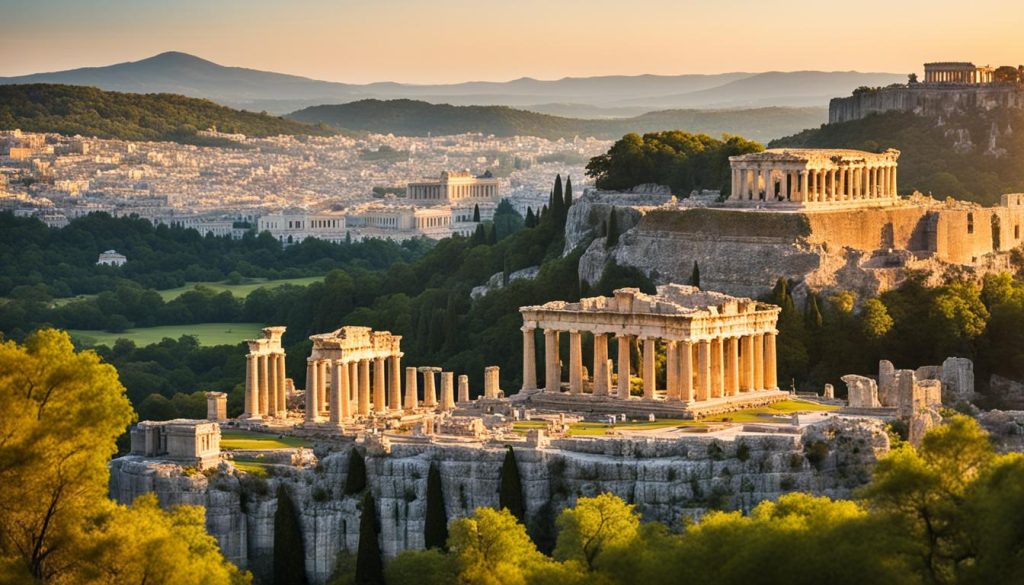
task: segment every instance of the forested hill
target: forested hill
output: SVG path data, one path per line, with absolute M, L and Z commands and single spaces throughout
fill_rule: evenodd
M 825 108 L 794 108 L 776 107 L 730 110 L 668 110 L 648 113 L 637 117 L 617 119 L 578 119 L 543 114 L 501 106 L 457 106 L 404 99 L 386 101 L 370 99 L 338 105 L 325 105 L 306 108 L 288 115 L 292 119 L 308 123 L 322 123 L 338 128 L 410 136 L 442 135 L 477 132 L 499 136 L 524 135 L 552 139 L 592 136 L 607 139 L 616 139 L 630 132 L 644 132 L 677 129 L 716 136 L 726 133 L 744 136 L 762 142 L 797 132 L 805 128 L 818 126 L 828 118 Z
M 942 120 L 905 113 L 890 113 L 875 115 L 856 121 L 826 125 L 771 142 L 768 147 L 850 148 L 878 152 L 887 148 L 898 148 L 901 152 L 898 180 L 900 193 L 907 194 L 916 190 L 940 199 L 950 196 L 990 204 L 998 202 L 1001 194 L 1024 191 L 1024 139 L 1024 112 L 1000 110 L 986 111 L 976 110 L 944 116 Z
M 330 130 L 275 116 L 231 109 L 206 100 L 171 94 L 136 94 L 105 91 L 91 87 L 48 84 L 0 85 L 0 130 L 20 129 L 24 131 L 57 133 L 129 140 L 160 140 L 202 144 L 217 142 L 197 135 L 198 131 L 215 126 L 219 131 L 254 136 L 330 134 Z

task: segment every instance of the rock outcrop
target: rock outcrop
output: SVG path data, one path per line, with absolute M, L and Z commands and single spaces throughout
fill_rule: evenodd
M 867 480 L 876 456 L 888 450 L 888 438 L 880 422 L 838 419 L 806 428 L 802 435 L 747 435 L 731 440 L 692 436 L 675 439 L 554 439 L 544 449 L 516 448 L 531 533 L 540 541 L 553 533 L 553 522 L 559 509 L 573 504 L 577 498 L 609 491 L 636 505 L 644 520 L 656 520 L 678 527 L 683 516 L 699 516 L 711 508 L 748 509 L 760 502 L 796 490 L 842 498 Z M 270 466 L 266 479 L 242 473 L 225 464 L 213 475 L 185 474 L 180 467 L 135 457 L 120 458 L 112 463 L 111 495 L 121 502 L 129 502 L 142 493 L 155 492 L 163 505 L 194 504 L 207 507 L 207 528 L 218 539 L 228 559 L 253 571 L 260 583 L 270 582 L 276 484 L 287 483 L 299 508 L 305 546 L 307 572 L 312 583 L 323 584 L 332 572 L 338 551 L 358 547 L 359 497 L 343 495 L 351 450 L 324 453 L 318 464 L 304 467 Z M 430 444 L 394 444 L 389 455 L 366 456 L 368 482 L 379 507 L 382 551 L 390 557 L 407 548 L 422 548 L 427 476 L 431 462 L 437 462 L 441 476 L 448 518 L 466 516 L 479 506 L 496 506 L 504 451 L 502 444 L 484 447 Z

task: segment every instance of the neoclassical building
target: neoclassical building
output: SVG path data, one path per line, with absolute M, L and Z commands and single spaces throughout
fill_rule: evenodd
M 559 301 L 519 308 L 523 318 L 523 392 L 535 392 L 538 388 L 535 347 L 538 329 L 543 333 L 544 355 L 544 394 L 564 394 L 559 337 L 569 335 L 568 378 L 567 393 L 571 397 L 617 401 L 630 400 L 631 353 L 635 342 L 640 344 L 643 396 L 633 403 L 667 403 L 674 411 L 695 413 L 735 403 L 769 402 L 786 396 L 778 390 L 776 371 L 776 324 L 780 308 L 753 300 L 700 290 L 695 287 L 671 284 L 658 287 L 655 296 L 630 288 L 615 290 L 614 296 L 586 298 L 574 303 Z M 589 336 L 593 351 L 588 377 L 584 374 L 583 336 Z M 664 388 L 658 387 L 658 355 L 665 355 Z M 618 354 L 615 362 L 609 359 L 609 341 L 614 336 Z
M 836 208 L 892 205 L 898 200 L 897 183 L 898 150 L 890 149 L 878 154 L 854 150 L 828 149 L 798 149 L 784 148 L 730 157 L 732 184 L 728 204 L 739 206 L 750 206 L 806 208 Z
M 989 66 L 977 66 L 969 62 L 936 62 L 924 64 L 925 75 L 924 83 L 937 84 L 978 85 L 992 83 L 994 79 L 994 68 Z
M 496 203 L 500 200 L 499 185 L 499 180 L 488 175 L 476 176 L 468 172 L 443 171 L 437 180 L 427 180 L 419 182 L 408 182 L 406 196 L 409 202 L 419 205 L 440 205 L 470 203 L 481 203 L 485 202 Z
M 287 418 L 286 393 L 285 352 L 280 342 L 286 328 L 279 326 L 262 328 L 262 338 L 247 341 L 249 352 L 246 359 L 245 398 L 243 419 Z

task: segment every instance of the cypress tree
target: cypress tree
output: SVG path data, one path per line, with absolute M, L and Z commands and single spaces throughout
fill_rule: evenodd
M 469 242 L 471 247 L 483 244 L 486 240 L 486 233 L 484 227 L 482 223 L 478 223 L 473 235 L 471 237 Z
M 611 248 L 617 245 L 619 241 L 619 233 L 617 225 L 617 220 L 615 208 L 612 207 L 607 221 L 606 234 L 606 248 Z
M 368 490 L 363 497 L 359 531 L 360 536 L 358 545 L 354 583 L 358 585 L 384 585 L 383 565 L 379 543 L 379 536 L 374 498 Z
M 564 205 L 567 212 L 573 203 L 573 193 L 572 188 L 571 177 L 567 177 L 565 185 Z
M 274 518 L 273 571 L 273 582 L 277 585 L 307 585 L 304 561 L 305 556 L 303 540 L 295 506 L 283 481 L 277 488 L 277 507 Z
M 443 488 L 439 471 L 436 464 L 432 462 L 429 469 L 427 481 L 426 504 L 424 534 L 426 548 L 437 548 L 443 550 L 447 550 L 448 529 L 447 525 L 448 521 L 444 505 Z
M 481 222 L 479 204 L 474 204 L 473 222 L 477 223 Z
M 344 490 L 345 495 L 353 495 L 363 491 L 365 489 L 367 481 L 365 460 L 362 455 L 357 449 L 353 448 L 350 453 L 349 467 Z
M 508 446 L 501 472 L 499 498 L 499 507 L 507 510 L 521 522 L 525 523 L 525 509 L 523 497 L 521 480 L 516 460 L 512 446 Z
M 806 314 L 805 321 L 814 328 L 821 328 L 823 324 L 823 318 L 818 304 L 816 299 L 817 295 L 813 294 L 808 294 L 807 299 Z
M 493 224 L 488 232 L 487 243 L 490 245 L 495 245 L 498 243 L 497 230 L 497 226 Z
M 503 286 L 507 287 L 510 282 L 511 272 L 511 265 L 510 261 L 508 257 L 505 257 L 503 264 Z
M 566 216 L 564 206 L 564 197 L 560 175 L 556 175 L 555 185 L 551 197 L 551 204 L 550 209 L 552 212 L 552 219 L 556 225 L 562 225 Z
M 692 271 L 690 281 L 690 285 L 697 287 L 700 287 L 700 273 L 698 264 L 695 259 Z
M 524 222 L 524 226 L 527 228 L 531 228 L 535 227 L 536 223 L 536 219 L 533 213 L 532 208 L 528 206 L 527 213 Z

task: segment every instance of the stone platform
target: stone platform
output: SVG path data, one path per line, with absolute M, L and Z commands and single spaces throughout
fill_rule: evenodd
M 791 398 L 789 393 L 778 389 L 738 394 L 734 396 L 689 402 L 663 399 L 647 400 L 637 397 L 624 400 L 610 396 L 595 396 L 591 394 L 583 394 L 536 392 L 523 399 L 522 403 L 541 410 L 549 409 L 553 411 L 600 414 L 625 414 L 629 416 L 644 416 L 652 414 L 660 418 L 698 419 L 703 417 L 763 406 Z

